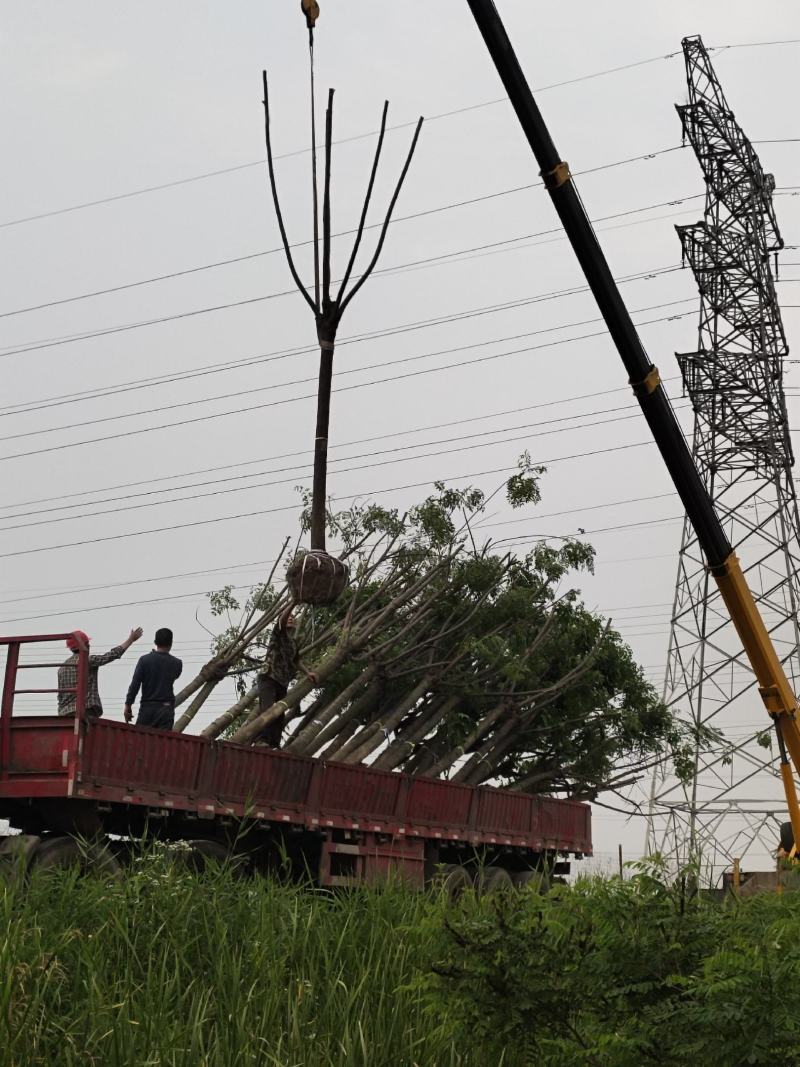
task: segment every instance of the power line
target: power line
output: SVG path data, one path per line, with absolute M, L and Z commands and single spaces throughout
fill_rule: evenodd
M 545 426 L 549 423 L 560 423 L 564 420 L 585 417 L 581 415 L 569 415 L 532 424 L 446 438 L 442 440 L 362 452 L 354 456 L 344 456 L 334 462 L 345 463 L 376 456 L 383 456 L 413 448 L 426 448 L 419 456 L 409 456 L 351 467 L 332 468 L 331 474 L 349 474 L 353 472 L 391 464 L 433 459 L 475 449 L 529 441 L 534 437 L 538 437 L 607 425 L 641 417 L 637 410 L 625 415 L 584 423 L 510 437 L 504 437 L 496 441 L 483 441 L 469 445 L 463 443 L 489 434 L 528 429 L 532 426 Z M 204 485 L 216 485 L 220 483 L 256 477 L 260 474 L 291 474 L 291 476 L 270 481 L 262 481 L 249 485 L 236 485 L 232 488 L 224 489 L 215 488 L 207 492 L 161 500 L 152 500 L 145 504 L 132 504 L 131 500 L 140 497 L 153 495 L 157 490 L 94 501 L 93 505 L 125 500 L 124 506 L 103 511 L 85 511 L 85 504 L 79 514 L 69 515 L 34 522 L 0 526 L 0 532 L 23 529 L 85 519 L 95 519 L 99 516 L 150 508 L 173 504 L 185 504 L 189 500 L 202 499 L 211 496 L 222 496 L 231 493 L 245 493 L 257 489 L 266 489 L 278 485 L 288 484 L 309 471 L 309 463 L 302 464 L 231 478 L 214 479 L 208 482 L 200 482 L 192 487 L 178 487 L 178 492 L 183 488 L 200 488 Z M 434 451 L 427 450 L 433 445 L 450 444 L 460 442 L 460 447 Z M 599 412 L 586 412 L 585 415 L 605 414 L 616 411 L 628 410 L 628 404 L 623 408 L 612 408 Z M 59 510 L 63 508 L 46 508 L 30 514 L 37 515 Z M 25 514 L 9 516 L 13 519 L 21 519 Z
M 372 462 L 355 467 L 335 468 L 330 474 L 343 474 L 405 462 L 430 459 L 476 449 L 528 441 L 533 438 L 640 418 L 639 410 L 635 410 L 626 415 L 570 426 L 527 433 L 517 436 L 469 444 L 462 443 L 476 437 L 483 438 L 488 434 L 507 431 L 488 431 L 436 441 L 400 446 L 343 457 L 335 461 L 344 463 L 359 459 L 395 453 L 414 448 L 426 448 L 422 454 Z M 19 523 L 0 527 L 0 533 L 70 521 L 92 518 L 123 512 L 127 514 L 134 510 L 179 503 L 292 483 L 310 469 L 310 463 L 306 463 L 263 473 L 275 474 L 291 472 L 289 477 L 243 486 L 237 486 L 221 489 L 216 487 L 208 491 L 170 499 L 136 504 L 130 502 L 138 496 L 150 496 L 151 492 L 129 495 L 116 499 L 125 501 L 123 506 L 89 513 L 83 509 L 78 515 L 69 515 L 33 522 Z M 582 417 L 577 415 L 524 426 L 506 428 L 511 430 L 528 429 L 532 426 L 545 425 L 549 422 L 559 422 Z M 431 445 L 460 442 L 459 447 L 435 451 L 428 450 Z M 591 416 L 629 409 L 628 405 L 623 408 L 612 408 L 605 411 L 585 413 Z M 258 475 L 245 475 L 239 477 L 250 478 Z M 221 479 L 226 482 L 234 479 Z M 41 514 L 51 509 L 44 509 Z
M 10 220 L 0 223 L 0 228 L 6 228 L 158 192 L 264 165 L 264 158 L 134 190 Z M 594 72 L 536 88 L 532 91 L 539 93 L 603 77 L 674 58 L 682 53 L 678 51 Z M 425 119 L 427 124 L 507 102 L 507 95 L 438 113 Z M 709 48 L 709 53 L 747 47 L 766 47 L 799 43 L 793 39 L 716 46 Z M 376 136 L 375 130 L 332 141 L 338 145 L 354 142 Z M 276 161 L 307 154 L 311 148 L 303 148 L 276 155 Z M 386 127 L 391 132 L 409 128 L 414 122 L 405 122 Z
M 187 593 L 171 594 L 160 597 L 108 604 L 94 605 L 60 611 L 51 611 L 36 615 L 18 616 L 0 620 L 0 624 L 29 621 L 41 618 L 73 615 L 79 612 L 102 610 L 185 599 L 207 594 L 208 588 Z M 586 506 L 580 510 L 591 511 L 668 497 L 674 494 L 668 493 L 655 496 L 648 496 Z M 536 515 L 526 521 L 532 521 L 572 514 L 576 509 L 569 510 L 542 515 Z M 149 582 L 167 579 L 171 577 L 182 577 L 214 572 L 187 572 L 183 575 L 162 576 L 143 580 Z M 661 613 L 656 615 L 642 615 L 620 620 L 622 623 L 649 618 L 668 618 Z M 586 531 L 587 534 L 641 525 L 639 522 L 620 526 L 609 527 L 604 530 Z M 607 616 L 613 611 L 619 611 L 625 609 L 587 609 Z M 253 588 L 253 583 L 230 586 L 235 591 Z M 257 564 L 240 564 L 233 567 L 216 568 L 216 571 L 237 569 Z M 96 589 L 109 588 L 133 583 L 114 583 L 95 587 Z M 14 601 L 2 601 L 0 604 L 13 603 L 42 597 L 29 597 Z M 639 607 L 662 606 L 657 604 L 633 606 L 626 610 Z M 649 524 L 656 524 L 667 520 L 652 520 Z M 262 565 L 268 565 L 269 561 L 260 561 Z M 508 523 L 490 524 L 491 525 L 508 525 Z M 486 528 L 482 525 L 475 529 Z
M 301 396 L 266 402 L 229 411 L 213 413 L 149 427 L 139 428 L 79 441 L 64 443 L 27 451 L 0 456 L 0 463 L 108 441 L 128 438 L 161 430 L 200 423 L 297 402 L 315 398 L 316 392 Z M 438 366 L 339 387 L 332 392 L 336 393 L 354 390 L 472 365 L 584 340 L 607 336 L 607 331 L 599 330 L 569 338 L 560 339 L 506 352 L 477 357 L 471 360 L 462 360 Z M 671 320 L 682 317 L 686 312 L 648 320 L 637 325 L 643 326 Z
M 575 395 L 511 409 L 507 409 L 464 418 L 409 428 L 389 433 L 384 433 L 331 445 L 330 450 L 338 449 L 441 429 L 473 422 L 479 422 L 535 410 L 621 393 L 630 394 L 629 387 L 620 386 L 610 389 Z M 307 448 L 277 455 L 273 454 L 243 461 L 121 483 L 42 498 L 31 499 L 14 503 L 0 503 L 0 509 L 9 509 L 78 498 L 99 493 L 134 488 L 144 485 L 151 486 L 158 482 L 173 481 L 179 478 L 216 473 L 226 470 L 235 470 L 276 459 L 283 459 L 306 454 Z M 70 507 L 82 507 L 103 501 L 83 501 Z M 178 487 L 173 486 L 152 492 L 167 492 L 191 486 Z M 662 379 L 666 383 L 678 380 L 679 375 Z M 19 514 L 8 518 L 21 517 Z
M 0 437 L 0 442 L 16 440 L 111 422 L 117 422 L 121 419 L 152 415 L 218 401 L 250 397 L 257 393 L 270 392 L 279 389 L 316 382 L 317 378 L 316 374 L 303 378 L 256 387 L 249 386 L 244 389 L 222 394 L 175 402 L 157 407 L 151 406 L 143 410 L 94 418 L 67 424 L 24 431 Z M 435 352 L 402 357 L 391 360 L 385 360 L 339 371 L 338 376 L 350 375 L 387 367 L 485 347 L 499 342 L 490 340 L 456 346 Z M 526 332 L 508 339 L 513 340 L 536 336 L 603 321 L 600 315 L 591 318 Z M 635 310 L 631 314 L 694 303 L 694 297 L 662 303 Z
M 51 308 L 161 282 L 241 263 L 283 252 L 283 245 L 272 248 L 157 275 L 110 287 L 45 302 L 0 313 L 0 319 Z M 496 198 L 538 187 L 534 183 L 492 193 L 482 197 L 453 202 L 431 209 L 393 218 L 391 225 L 472 204 L 491 198 Z M 693 200 L 702 199 L 705 194 L 696 194 L 604 216 L 592 221 L 596 224 L 665 207 L 677 206 Z M 556 234 L 563 235 L 563 229 L 559 226 L 549 229 L 450 253 L 432 259 L 449 257 L 492 248 L 534 238 Z M 353 228 L 333 234 L 333 238 L 346 236 L 356 233 Z M 290 247 L 296 249 L 311 245 L 311 240 L 293 243 Z M 363 227 L 369 229 L 380 227 L 383 223 L 375 223 Z M 390 267 L 386 271 L 405 269 L 401 267 Z
M 105 328 L 44 339 L 6 348 L 0 352 L 0 358 L 8 358 L 13 356 L 52 348 L 153 326 L 247 306 L 298 294 L 295 288 L 275 292 L 215 305 L 210 305 L 173 314 Z M 461 250 L 442 256 L 430 256 L 404 264 L 395 265 L 374 271 L 374 275 L 386 275 L 420 268 L 451 256 L 466 256 L 468 252 L 482 252 L 498 243 L 493 243 L 472 249 Z M 555 233 L 560 234 L 560 227 L 530 235 L 534 237 Z M 441 208 L 419 213 L 416 217 L 425 214 L 432 214 L 445 209 Z M 511 239 L 510 244 L 527 238 L 522 237 Z M 597 170 L 621 164 L 610 164 Z M 500 192 L 491 196 L 506 195 Z M 644 223 L 631 223 L 630 225 L 639 225 Z M 523 186 L 515 191 L 527 188 Z
M 43 618 L 73 615 L 79 612 L 102 610 L 120 607 L 124 607 L 186 599 L 207 594 L 208 588 L 187 593 L 170 594 L 157 598 L 153 598 L 108 604 L 95 605 L 60 611 L 51 611 L 36 615 L 20 616 L 0 619 L 0 624 L 11 622 L 23 622 Z M 587 506 L 580 510 L 591 511 L 668 497 L 674 494 L 668 493 L 655 496 L 649 496 Z M 535 521 L 540 519 L 556 517 L 573 513 L 575 509 L 570 509 L 565 511 L 533 516 L 526 521 Z M 230 587 L 236 591 L 252 589 L 253 583 L 234 585 Z M 659 616 L 638 616 L 633 618 L 660 618 L 669 616 L 657 615 Z M 162 577 L 161 579 L 147 579 L 145 581 L 166 580 Z M 207 572 L 187 572 L 191 574 L 201 574 Z M 229 570 L 234 568 L 217 568 L 217 570 Z M 507 525 L 506 522 L 492 525 Z M 624 527 L 613 527 L 610 529 L 618 529 Z M 99 588 L 107 588 L 110 586 L 100 586 Z M 606 610 L 600 614 L 609 614 Z M 482 529 L 483 525 L 475 528 Z M 0 602 L 2 604 L 10 602 Z
M 130 191 L 2 222 L 0 228 L 5 228 L 66 214 L 102 205 L 170 189 L 256 167 L 264 167 L 265 159 L 256 160 Z M 655 57 L 565 80 L 535 89 L 539 93 L 624 71 L 675 57 L 680 53 L 676 52 L 668 55 Z M 425 119 L 427 124 L 507 102 L 507 95 L 438 113 Z M 376 136 L 378 131 L 373 131 L 334 140 L 335 145 L 350 143 Z M 274 156 L 276 161 L 307 154 L 311 148 L 301 148 Z M 394 132 L 414 126 L 415 122 L 405 122 L 386 127 L 388 132 Z
M 14 410 L 10 407 L 0 408 L 0 414 L 20 414 L 65 404 L 104 398 L 108 396 L 172 383 L 248 367 L 261 363 L 267 363 L 316 352 L 318 345 L 306 345 L 293 347 L 227 361 L 173 374 L 136 379 L 113 386 L 81 391 L 56 398 L 47 398 L 40 402 L 25 402 Z M 484 314 L 498 313 L 535 303 L 578 295 L 589 291 L 588 285 L 583 284 L 498 304 L 469 309 L 465 311 L 347 336 L 337 340 L 337 348 L 443 325 Z M 639 280 L 650 280 L 663 274 L 681 271 L 681 266 L 654 268 L 622 277 L 617 281 L 620 285 Z M 528 335 L 520 334 L 507 339 L 514 339 Z
M 39 592 L 24 596 L 0 600 L 0 606 L 40 599 L 49 599 L 55 596 L 72 595 L 76 593 L 89 592 L 135 585 L 166 581 L 188 577 L 199 577 L 205 575 L 255 567 L 270 567 L 274 561 L 270 560 L 258 560 L 246 563 L 232 564 L 221 567 L 174 573 L 118 582 L 72 587 L 44 592 Z
M 85 539 L 78 541 L 17 550 L 0 554 L 0 558 L 10 558 L 94 544 L 112 542 L 184 529 L 197 528 L 233 521 L 298 510 L 302 505 L 295 503 L 271 508 L 180 523 L 175 523 L 162 527 Z M 360 492 L 339 497 L 331 497 L 334 501 L 355 499 L 359 497 L 382 495 L 386 493 L 429 487 L 435 481 L 454 481 L 500 474 L 504 475 L 512 473 L 518 468 L 506 467 L 460 475 L 425 480 L 420 482 Z M 562 456 L 536 460 L 543 465 L 624 451 L 631 448 L 651 446 L 654 442 L 649 440 Z

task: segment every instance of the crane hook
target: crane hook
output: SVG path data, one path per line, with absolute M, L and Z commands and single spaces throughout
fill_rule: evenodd
M 307 26 L 309 30 L 314 30 L 315 23 L 320 14 L 320 9 L 317 0 L 301 0 L 301 9 L 306 18 Z

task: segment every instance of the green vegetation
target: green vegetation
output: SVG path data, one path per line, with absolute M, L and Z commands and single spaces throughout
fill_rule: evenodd
M 472 1054 L 470 1040 L 443 1037 L 424 1013 L 425 993 L 416 982 L 430 960 L 428 938 L 420 929 L 443 906 L 425 895 L 394 888 L 336 896 L 256 878 L 244 880 L 225 870 L 197 875 L 174 868 L 157 854 L 136 865 L 116 884 L 66 871 L 38 872 L 26 884 L 0 890 L 0 1062 L 3 1067 L 208 1067 L 413 1067 L 475 1067 L 485 1062 Z
M 335 896 L 220 870 L 197 874 L 177 869 L 155 854 L 132 868 L 120 882 L 109 884 L 68 871 L 43 872 L 3 890 L 0 900 L 0 1064 L 4 1067 L 145 1067 L 328 1067 L 516 1067 L 585 1064 L 593 1067 L 787 1065 L 800 1064 L 800 955 L 800 894 L 789 892 L 720 903 L 689 893 L 685 881 L 670 885 L 653 869 L 641 869 L 630 882 L 592 880 L 554 889 L 546 898 L 532 892 L 449 903 L 435 895 L 409 893 L 397 886 Z
M 800 956 L 796 948 L 800 934 L 800 892 L 766 893 L 738 901 L 729 897 L 720 903 L 694 891 L 691 876 L 670 883 L 656 864 L 642 865 L 632 881 L 588 879 L 571 888 L 557 887 L 545 898 L 529 895 L 523 904 L 511 897 L 467 901 L 447 915 L 443 931 L 436 917 L 428 924 L 440 953 L 428 985 L 451 1034 L 471 1033 L 487 1064 L 497 1063 L 505 1050 L 508 1065 L 620 1067 L 685 1067 L 690 1064 L 705 1067 L 792 1067 L 800 1063 Z
M 696 732 L 678 720 L 662 701 L 611 622 L 588 609 L 571 583 L 593 569 L 594 551 L 584 540 L 571 538 L 523 539 L 522 550 L 486 538 L 502 487 L 510 507 L 538 504 L 542 471 L 523 455 L 517 472 L 489 498 L 476 488 L 456 489 L 438 482 L 431 496 L 404 514 L 363 502 L 327 518 L 351 569 L 351 585 L 333 605 L 298 612 L 298 637 L 304 660 L 317 674 L 314 683 L 301 677 L 281 705 L 288 710 L 288 728 L 282 744 L 290 752 L 434 777 L 447 777 L 470 786 L 490 782 L 530 792 L 587 798 L 635 782 L 669 752 L 679 777 L 689 772 L 697 745 L 706 748 L 722 740 L 713 731 Z M 211 611 L 227 624 L 215 643 L 215 653 L 238 650 L 224 662 L 237 673 L 239 702 L 203 730 L 209 736 L 226 736 L 246 744 L 259 730 L 247 716 L 252 673 L 270 636 L 266 624 L 245 649 L 242 634 L 261 611 L 268 618 L 285 591 L 259 584 L 242 605 L 229 586 L 209 596 Z

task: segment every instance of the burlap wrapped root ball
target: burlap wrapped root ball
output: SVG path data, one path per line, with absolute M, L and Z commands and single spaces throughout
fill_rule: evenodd
M 287 581 L 293 599 L 297 604 L 324 605 L 335 602 L 347 586 L 349 579 L 349 569 L 342 561 L 322 550 L 312 550 L 298 554 L 287 569 Z

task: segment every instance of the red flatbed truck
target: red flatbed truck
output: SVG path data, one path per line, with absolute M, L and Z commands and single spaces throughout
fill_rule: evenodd
M 288 859 L 297 875 L 309 874 L 322 886 L 375 881 L 394 871 L 419 889 L 446 870 L 456 884 L 467 884 L 480 862 L 497 879 L 522 883 L 546 869 L 557 874 L 567 871 L 569 858 L 592 855 L 590 809 L 587 804 L 486 787 L 475 787 L 316 759 L 173 732 L 144 729 L 103 718 L 93 722 L 85 716 L 87 652 L 79 653 L 75 716 L 13 713 L 18 694 L 42 694 L 42 699 L 53 703 L 58 689 L 19 687 L 20 672 L 34 668 L 56 670 L 57 661 L 24 663 L 24 653 L 32 646 L 63 645 L 69 633 L 0 638 L 7 651 L 0 720 L 0 816 L 21 832 L 29 865 L 46 856 L 67 856 L 76 837 L 96 842 L 108 834 L 190 841 L 204 854 L 224 855 L 230 847 L 243 853 L 254 867 L 264 869 Z

